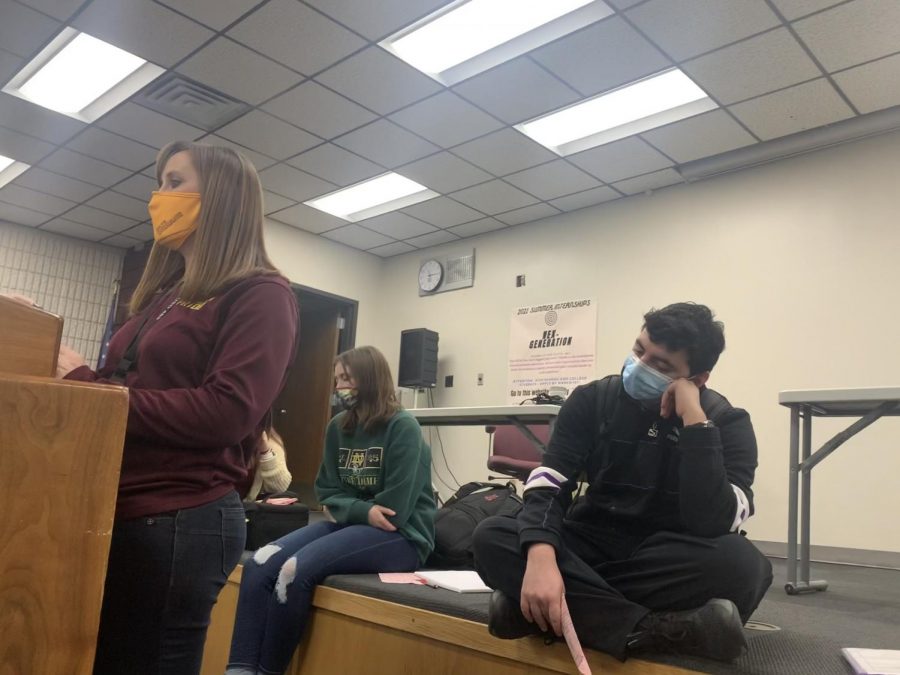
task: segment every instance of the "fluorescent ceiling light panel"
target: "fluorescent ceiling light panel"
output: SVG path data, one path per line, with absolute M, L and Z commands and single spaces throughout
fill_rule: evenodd
M 630 84 L 516 126 L 521 131 L 539 143 L 561 155 L 567 155 L 617 140 L 717 108 L 717 104 L 698 86 L 680 70 L 672 69 Z
M 13 180 L 25 171 L 31 167 L 29 165 L 4 156 L 0 154 L 0 188 Z
M 307 205 L 343 219 L 354 222 L 366 219 L 436 197 L 437 193 L 401 175 L 391 172 L 303 203 Z
M 71 28 L 67 28 L 13 78 L 3 91 L 49 109 L 86 122 L 93 122 L 163 72 L 163 69 L 108 43 Z
M 446 85 L 451 85 L 612 14 L 612 10 L 602 0 L 463 0 L 451 4 L 381 42 L 381 46 L 419 70 Z

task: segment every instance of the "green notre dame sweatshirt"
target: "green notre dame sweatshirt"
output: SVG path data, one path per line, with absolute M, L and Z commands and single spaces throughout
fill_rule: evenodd
M 408 412 L 400 410 L 390 419 L 387 425 L 370 434 L 358 427 L 354 433 L 347 433 L 341 427 L 345 413 L 335 415 L 327 428 L 323 461 L 316 478 L 315 487 L 318 498 L 338 523 L 351 524 L 368 524 L 368 512 L 374 504 L 385 506 L 397 513 L 388 519 L 417 549 L 420 561 L 424 563 L 434 546 L 434 522 L 435 506 L 431 482 L 431 455 L 429 446 L 424 442 L 419 424 Z

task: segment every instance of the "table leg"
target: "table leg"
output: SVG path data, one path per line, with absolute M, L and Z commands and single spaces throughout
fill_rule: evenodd
M 789 479 L 788 512 L 787 576 L 785 589 L 788 594 L 795 594 L 797 581 L 797 534 L 799 466 L 799 406 L 791 406 L 790 411 Z

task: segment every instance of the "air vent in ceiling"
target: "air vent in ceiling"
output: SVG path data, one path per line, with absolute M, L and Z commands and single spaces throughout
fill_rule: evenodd
M 134 98 L 135 102 L 158 112 L 209 131 L 216 129 L 241 115 L 248 110 L 250 106 L 223 93 L 173 73 L 169 74 L 154 81 Z

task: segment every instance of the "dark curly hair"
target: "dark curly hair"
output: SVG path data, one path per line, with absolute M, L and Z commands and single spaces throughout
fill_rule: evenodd
M 692 375 L 712 370 L 725 347 L 724 324 L 714 319 L 714 314 L 707 306 L 691 302 L 681 302 L 668 305 L 661 309 L 652 309 L 644 315 L 644 326 L 653 342 L 664 346 L 671 351 L 686 350 Z

